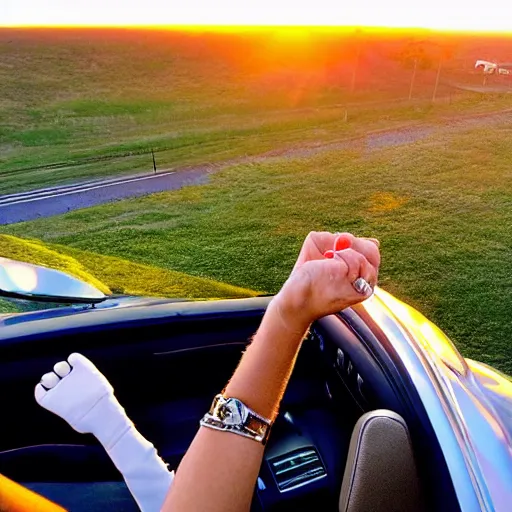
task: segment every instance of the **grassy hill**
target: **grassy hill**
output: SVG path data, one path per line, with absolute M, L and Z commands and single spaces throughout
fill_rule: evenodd
M 212 162 L 313 141 L 327 141 L 415 120 L 437 120 L 442 114 L 512 107 L 512 94 L 486 96 L 458 91 L 448 85 L 449 80 L 482 81 L 472 70 L 474 59 L 492 51 L 496 58 L 506 54 L 503 43 L 487 37 L 480 41 L 431 33 L 366 33 L 360 37 L 352 32 L 306 32 L 290 37 L 280 31 L 214 34 L 124 30 L 0 30 L 0 194 L 114 174 L 153 170 L 150 150 L 154 148 L 158 169 L 173 168 L 188 164 Z M 417 40 L 423 41 L 425 56 L 416 77 L 412 103 L 407 102 L 412 71 L 408 45 Z M 430 103 L 436 77 L 440 48 L 450 48 L 451 56 L 445 60 L 436 106 Z M 489 85 L 500 79 L 491 78 Z
M 204 278 L 188 275 L 184 273 L 133 262 L 119 257 L 107 256 L 56 244 L 46 244 L 38 240 L 29 240 L 7 235 L 0 235 L 0 253 L 3 257 L 37 264 L 64 271 L 95 286 L 105 293 L 196 299 L 221 298 L 234 298 L 254 296 L 257 292 Z M 13 310 L 13 303 L 0 300 L 0 313 Z
M 98 288 L 104 293 L 111 293 L 108 287 L 92 275 L 86 269 L 80 262 L 64 253 L 55 251 L 39 241 L 35 240 L 26 240 L 7 235 L 0 235 L 1 256 L 10 259 L 41 265 L 68 273 Z

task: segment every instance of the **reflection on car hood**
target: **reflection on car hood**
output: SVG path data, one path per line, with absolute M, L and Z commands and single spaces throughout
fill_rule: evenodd
M 12 325 L 36 320 L 57 318 L 77 314 L 94 309 L 102 309 L 123 308 L 148 305 L 146 306 L 188 301 L 191 299 L 183 299 L 157 298 L 130 296 L 114 296 L 101 303 L 94 305 L 74 305 L 34 311 L 19 313 L 0 315 L 0 327 L 3 325 Z
M 446 335 L 414 309 L 382 290 L 376 290 L 375 299 L 364 301 L 363 306 L 369 314 L 386 333 L 427 409 L 427 413 L 436 431 L 444 453 L 452 472 L 459 499 L 463 499 L 467 510 L 509 510 L 512 493 L 510 482 L 512 467 L 512 385 L 508 379 L 492 368 L 463 358 Z M 470 495 L 464 494 L 469 485 L 474 485 L 476 502 Z

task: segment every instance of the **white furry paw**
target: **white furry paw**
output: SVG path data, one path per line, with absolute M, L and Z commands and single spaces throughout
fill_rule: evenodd
M 119 404 L 114 396 L 112 387 L 108 381 L 92 362 L 82 355 L 74 352 L 69 356 L 68 361 L 62 361 L 55 364 L 53 371 L 43 375 L 40 382 L 35 388 L 35 399 L 43 407 L 64 419 L 72 428 L 81 433 L 92 433 L 103 443 L 111 445 L 122 432 L 126 431 L 129 421 L 123 409 Z

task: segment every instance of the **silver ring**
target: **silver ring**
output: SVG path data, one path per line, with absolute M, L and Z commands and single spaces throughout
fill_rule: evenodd
M 355 290 L 359 293 L 363 295 L 369 295 L 374 292 L 373 291 L 372 287 L 370 285 L 364 278 L 360 277 L 357 279 L 352 283 Z

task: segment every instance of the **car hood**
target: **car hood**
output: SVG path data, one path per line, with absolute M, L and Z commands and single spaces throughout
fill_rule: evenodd
M 467 504 L 467 510 L 509 510 L 512 497 L 511 484 L 512 472 L 512 384 L 508 378 L 489 366 L 463 358 L 450 340 L 442 331 L 414 309 L 382 290 L 376 290 L 375 298 L 364 302 L 363 306 L 373 319 L 389 333 L 392 344 L 421 398 L 440 441 L 460 499 L 467 498 L 465 491 L 468 485 L 474 486 L 478 500 L 477 508 Z M 462 471 L 462 461 L 468 473 Z
M 79 314 L 92 310 L 130 308 L 130 307 L 147 306 L 189 301 L 191 299 L 173 298 L 161 298 L 130 296 L 111 296 L 110 298 L 96 305 L 73 305 L 33 311 L 21 313 L 9 313 L 0 315 L 0 327 L 3 325 L 11 325 L 46 319 L 50 319 Z
M 435 365 L 443 374 L 464 384 L 466 389 L 485 399 L 485 406 L 492 410 L 497 416 L 512 448 L 512 381 L 506 376 L 495 369 L 483 363 L 463 358 L 451 340 L 444 334 L 442 330 L 413 308 L 402 302 L 380 288 L 376 294 L 380 300 L 390 308 L 398 320 L 410 333 L 417 344 L 429 357 L 430 363 Z

